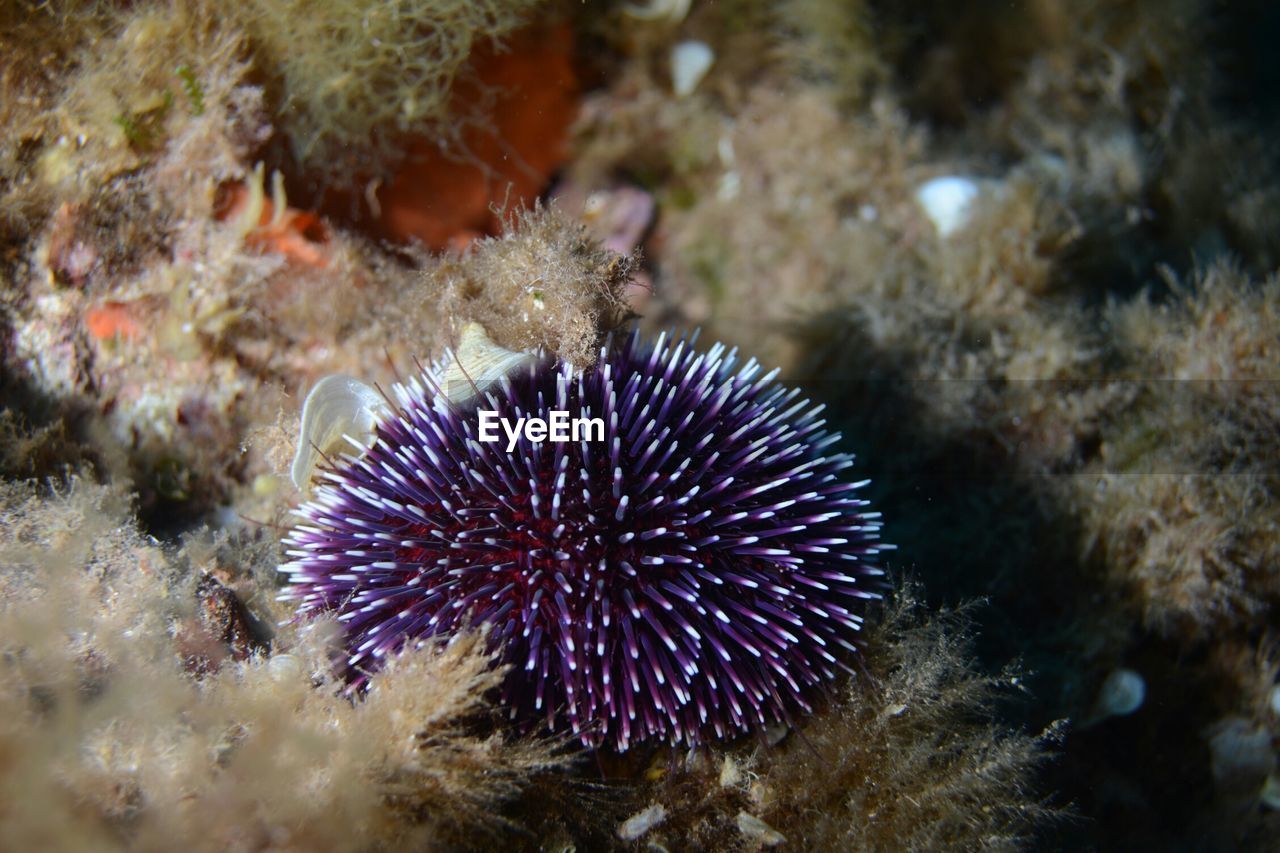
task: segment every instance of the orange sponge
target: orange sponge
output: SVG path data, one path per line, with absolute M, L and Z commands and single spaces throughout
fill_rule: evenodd
M 494 97 L 491 124 L 470 126 L 463 134 L 460 149 L 450 155 L 442 152 L 435 140 L 423 138 L 412 145 L 407 163 L 379 193 L 382 229 L 387 236 L 399 240 L 418 239 L 431 249 L 460 248 L 476 237 L 498 233 L 502 224 L 492 206 L 512 211 L 538 197 L 567 155 L 568 129 L 576 114 L 578 88 L 572 65 L 573 38 L 568 24 L 535 27 L 508 39 L 502 51 L 482 50 L 472 58 L 475 82 L 459 82 L 454 95 L 457 116 L 467 114 L 467 106 L 483 95 Z

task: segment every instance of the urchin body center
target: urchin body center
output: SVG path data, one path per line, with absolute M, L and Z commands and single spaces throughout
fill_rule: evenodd
M 624 451 L 619 478 L 597 465 L 592 469 L 579 437 L 548 440 L 573 441 L 560 457 L 524 458 L 521 463 L 533 472 L 526 491 L 499 503 L 467 507 L 461 515 L 466 521 L 444 529 L 413 526 L 397 551 L 397 561 L 413 572 L 419 583 L 430 582 L 442 591 L 478 579 L 488 579 L 473 592 L 489 595 L 491 601 L 523 613 L 522 639 L 558 625 L 580 627 L 587 641 L 580 650 L 568 631 L 561 654 L 575 670 L 582 655 L 606 656 L 619 645 L 602 634 L 592 643 L 591 633 L 609 628 L 617 608 L 623 608 L 631 618 L 644 619 L 654 605 L 670 613 L 681 603 L 703 618 L 708 612 L 690 595 L 676 595 L 675 601 L 651 590 L 653 583 L 675 585 L 678 566 L 707 568 L 691 538 L 705 546 L 719 539 L 691 521 L 687 511 L 664 517 L 657 513 L 661 502 L 640 513 L 627 489 L 626 469 L 636 460 Z M 658 625 L 668 649 L 681 652 L 684 665 L 697 656 L 698 650 L 673 639 Z M 702 639 L 691 625 L 685 634 L 696 643 Z M 571 419 L 567 411 L 559 421 L 589 423 L 589 418 Z M 532 669 L 539 663 L 531 654 L 525 668 Z M 485 421 L 483 409 L 478 420 L 482 438 Z M 437 514 L 439 507 L 422 507 L 429 514 Z M 562 471 L 579 472 L 571 481 Z M 639 646 L 631 650 L 632 658 L 640 654 Z M 612 483 L 621 484 L 615 497 Z

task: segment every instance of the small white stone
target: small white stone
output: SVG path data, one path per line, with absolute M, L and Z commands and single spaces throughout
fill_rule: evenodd
M 728 133 L 724 133 L 719 137 L 717 148 L 721 164 L 727 168 L 731 168 L 735 164 L 736 156 L 732 138 Z
M 666 808 L 660 804 L 655 804 L 628 818 L 618 829 L 618 837 L 625 841 L 635 841 L 641 837 L 650 830 L 663 822 L 667 816 Z
M 736 820 L 737 827 L 744 837 L 765 847 L 775 846 L 786 841 L 785 837 L 762 820 L 744 811 L 739 811 Z
M 1280 716 L 1280 685 L 1275 685 L 1270 692 L 1270 705 L 1272 712 L 1278 716 Z
M 645 4 L 635 4 L 629 3 L 623 6 L 623 13 L 638 20 L 664 21 L 670 24 L 677 24 L 687 16 L 692 0 L 650 0 Z
M 946 238 L 959 229 L 968 221 L 972 206 L 979 193 L 979 187 L 975 179 L 959 176 L 942 176 L 925 182 L 916 190 L 916 199 L 930 219 L 941 237 Z
M 737 198 L 740 193 L 741 187 L 741 178 L 737 171 L 731 170 L 722 174 L 718 182 L 716 194 L 718 199 L 722 201 L 731 201 Z
M 1133 670 L 1119 667 L 1108 675 L 1099 692 L 1096 704 L 1099 715 L 1106 716 L 1125 716 L 1139 709 L 1145 700 L 1145 682 L 1141 675 Z
M 724 788 L 735 787 L 742 781 L 742 772 L 732 757 L 726 755 L 723 760 L 719 781 L 720 786 Z
M 690 40 L 677 43 L 671 50 L 671 70 L 673 91 L 679 97 L 686 97 L 694 91 L 713 64 L 715 56 L 713 51 L 706 43 Z
M 1280 811 L 1280 779 L 1274 773 L 1269 775 L 1264 783 L 1260 797 L 1263 804 L 1270 809 Z

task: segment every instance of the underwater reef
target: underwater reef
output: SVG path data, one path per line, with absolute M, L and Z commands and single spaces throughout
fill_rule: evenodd
M 378 1 L 0 0 L 0 850 L 598 850 L 1275 849 L 1280 825 L 1280 176 L 1276 10 L 1261 0 L 1097 0 L 897 4 L 868 0 Z M 558 444 L 528 432 L 485 445 L 475 417 L 481 408 L 523 418 L 558 408 L 601 421 L 602 438 Z

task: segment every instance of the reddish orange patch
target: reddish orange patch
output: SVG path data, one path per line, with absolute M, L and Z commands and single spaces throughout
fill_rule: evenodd
M 422 139 L 411 145 L 409 160 L 399 172 L 379 193 L 382 226 L 387 236 L 400 240 L 418 239 L 433 250 L 464 247 L 476 237 L 500 232 L 502 223 L 491 207 L 505 205 L 509 213 L 537 198 L 567 156 L 568 129 L 577 112 L 577 83 L 572 66 L 573 37 L 569 26 L 565 24 L 527 30 L 507 41 L 503 50 L 478 49 L 471 64 L 480 86 L 460 83 L 454 95 L 455 112 L 464 116 L 483 91 L 495 93 L 490 127 L 472 127 L 463 133 L 461 151 L 453 157 L 444 156 L 433 139 Z
M 117 337 L 136 341 L 142 337 L 142 329 L 132 315 L 128 303 L 109 301 L 86 310 L 84 317 L 84 323 L 91 336 L 99 340 L 109 340 Z

